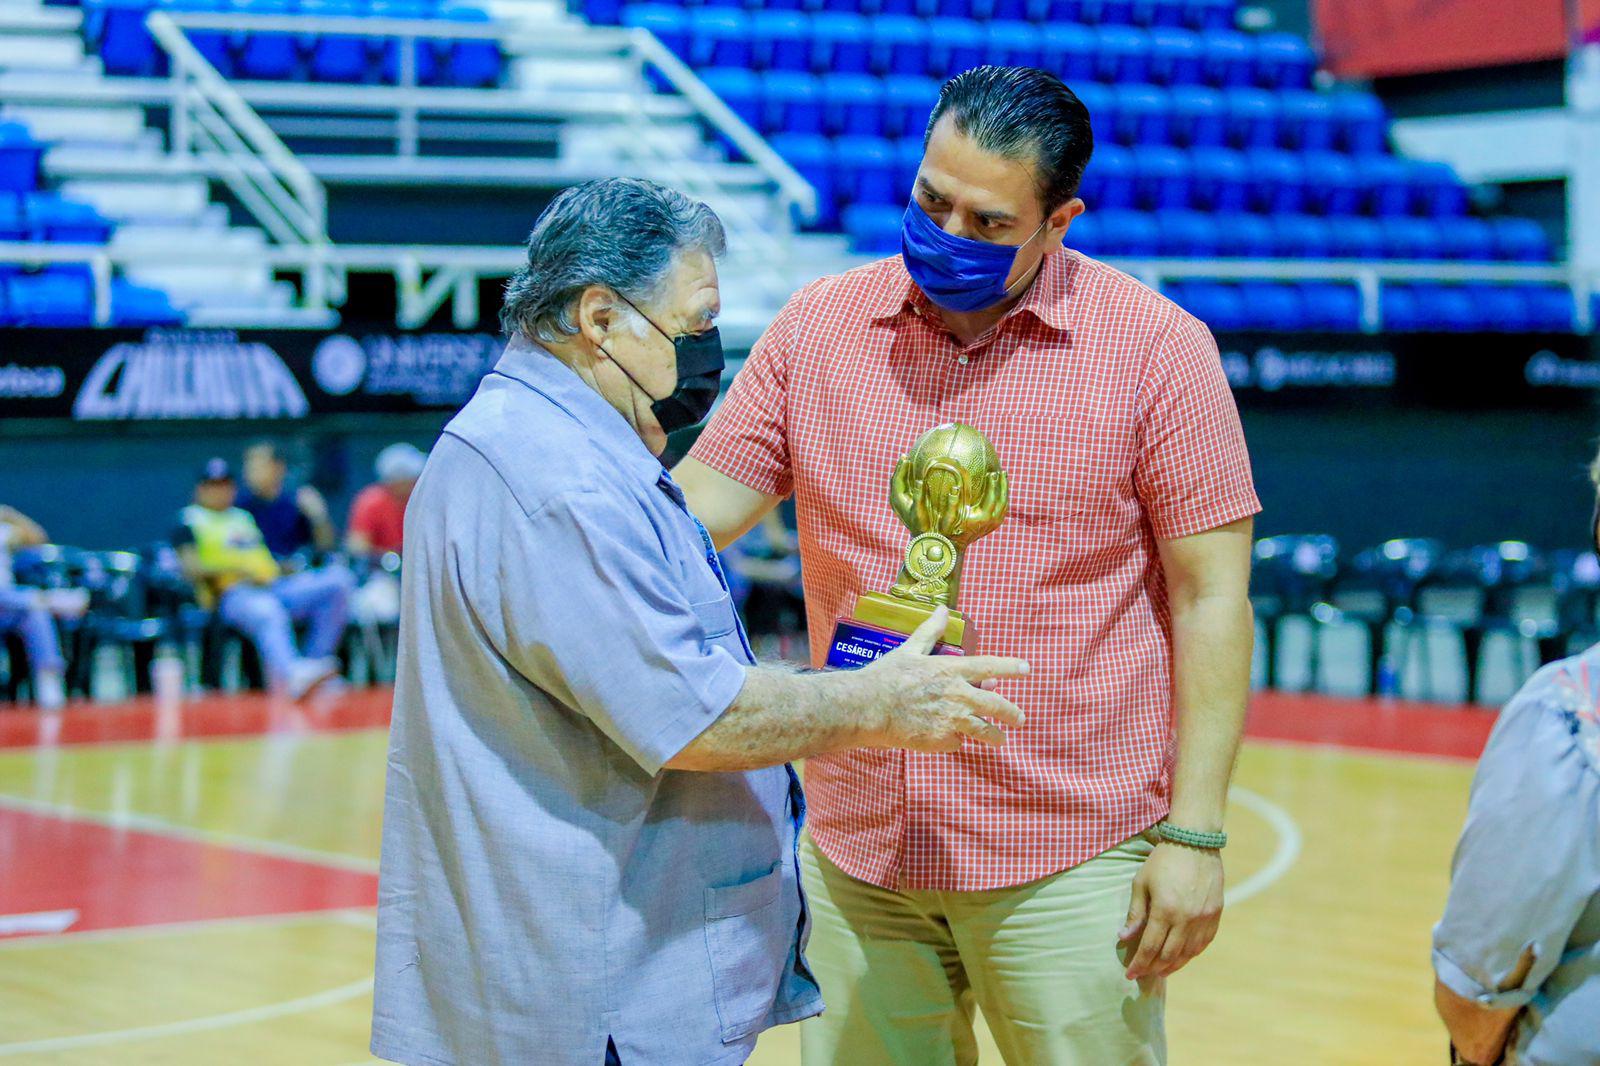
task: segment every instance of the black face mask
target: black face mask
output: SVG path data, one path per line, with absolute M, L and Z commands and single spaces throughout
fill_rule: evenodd
M 651 410 L 664 432 L 670 433 L 697 425 L 705 419 L 719 394 L 725 360 L 719 331 L 714 327 L 702 333 L 670 336 L 624 297 L 625 301 L 660 333 L 674 344 L 677 362 L 677 383 L 674 391 L 664 399 L 652 399 Z M 603 351 L 641 391 L 651 395 L 624 366 L 602 347 Z

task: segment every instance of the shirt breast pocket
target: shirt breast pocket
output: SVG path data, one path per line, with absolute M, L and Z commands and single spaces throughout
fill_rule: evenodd
M 995 444 L 1008 475 L 1010 498 L 1008 521 L 1027 526 L 1049 526 L 1064 523 L 1075 524 L 1089 517 L 1108 514 L 1122 497 L 1131 477 L 1131 437 L 1112 420 L 1087 408 L 1055 414 L 1020 413 L 995 432 Z
M 707 601 L 690 604 L 692 609 L 700 625 L 705 639 L 707 643 L 719 643 L 721 638 L 736 633 L 737 621 L 731 595 L 725 592 L 718 597 Z

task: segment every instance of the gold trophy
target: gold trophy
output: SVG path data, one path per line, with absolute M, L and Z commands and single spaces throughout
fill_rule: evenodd
M 957 655 L 976 638 L 972 624 L 956 609 L 963 553 L 975 541 L 997 529 L 1008 512 L 1008 482 L 992 444 L 979 430 L 961 423 L 946 423 L 927 431 L 897 465 L 890 484 L 890 505 L 912 534 L 898 578 L 888 593 L 868 593 L 860 597 L 850 618 L 838 620 L 826 665 L 838 668 L 860 667 L 895 648 L 941 604 L 950 608 L 949 621 L 937 652 Z

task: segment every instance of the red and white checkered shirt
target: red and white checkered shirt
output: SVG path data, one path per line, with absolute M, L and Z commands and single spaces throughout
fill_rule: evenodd
M 910 538 L 888 503 L 891 472 L 919 435 L 943 421 L 971 423 L 992 440 L 1010 480 L 1010 517 L 966 552 L 958 607 L 977 631 L 976 653 L 1024 656 L 1032 672 L 999 688 L 1028 714 L 999 750 L 969 742 L 954 755 L 861 750 L 810 759 L 806 775 L 813 837 L 843 871 L 876 885 L 911 889 L 978 890 L 1022 884 L 1076 865 L 1158 822 L 1168 809 L 1172 760 L 1170 611 L 1155 542 L 1215 528 L 1258 512 L 1242 427 L 1212 339 L 1204 325 L 1142 283 L 1069 249 L 1049 256 L 1027 294 L 987 335 L 963 348 L 895 257 L 813 283 L 793 297 L 759 342 L 690 455 L 759 492 L 796 497 L 811 646 L 820 660 L 836 623 L 864 591 L 889 589 Z

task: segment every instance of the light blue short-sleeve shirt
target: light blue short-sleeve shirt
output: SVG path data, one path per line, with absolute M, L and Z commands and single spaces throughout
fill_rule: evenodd
M 406 1063 L 602 1065 L 610 1039 L 624 1064 L 743 1063 L 762 1029 L 819 1013 L 820 995 L 803 957 L 807 918 L 794 856 L 804 800 L 788 766 L 743 773 L 690 773 L 662 768 L 735 701 L 752 658 L 709 542 L 676 487 L 623 418 L 550 354 L 515 342 L 437 443 L 407 510 L 401 632 L 383 833 L 372 1051 Z
M 1434 930 L 1433 963 L 1439 980 L 1459 995 L 1494 1009 L 1523 1008 L 1506 1050 L 1507 1066 L 1600 1066 L 1600 651 L 1600 647 L 1541 669 L 1503 710 L 1487 744 L 1473 782 L 1467 822 L 1454 857 L 1451 888 L 1444 915 Z M 1525 956 L 1532 961 L 1525 978 L 1515 980 Z

